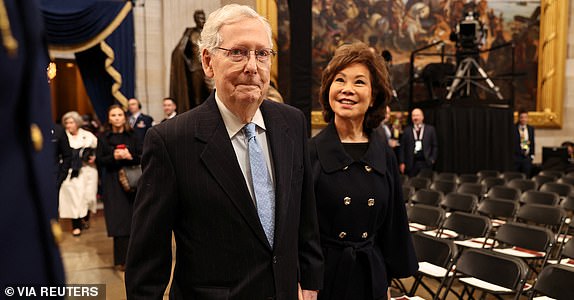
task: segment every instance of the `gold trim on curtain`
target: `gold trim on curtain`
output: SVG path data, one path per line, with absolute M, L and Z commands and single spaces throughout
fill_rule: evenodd
M 266 18 L 270 24 L 272 29 L 272 34 L 273 42 L 275 49 L 278 49 L 278 20 L 277 13 L 278 15 L 277 6 L 275 0 L 257 0 L 257 7 L 256 9 L 258 13 Z M 275 56 L 272 62 L 271 75 L 271 79 L 278 87 L 278 58 L 279 57 Z
M 119 101 L 125 111 L 127 108 L 128 99 L 121 93 L 120 89 L 122 82 L 122 76 L 112 65 L 115 59 L 115 54 L 113 49 L 103 40 L 100 44 L 101 51 L 105 53 L 107 57 L 105 60 L 105 69 L 108 74 L 112 77 L 115 82 L 112 84 L 111 91 L 114 98 Z

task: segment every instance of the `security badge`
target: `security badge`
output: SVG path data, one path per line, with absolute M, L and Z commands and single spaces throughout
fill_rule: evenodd
M 420 140 L 416 140 L 415 143 L 415 147 L 414 152 L 416 153 L 420 151 L 422 151 L 422 141 Z

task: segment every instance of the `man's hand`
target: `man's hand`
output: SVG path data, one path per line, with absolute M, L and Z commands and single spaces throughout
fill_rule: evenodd
M 318 291 L 310 290 L 302 290 L 300 285 L 298 282 L 298 300 L 316 300 L 318 295 Z
M 401 163 L 399 167 L 400 169 L 400 173 L 404 174 L 405 170 L 405 164 L 403 163 Z

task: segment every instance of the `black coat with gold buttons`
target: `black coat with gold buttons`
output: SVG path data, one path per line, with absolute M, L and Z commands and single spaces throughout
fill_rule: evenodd
M 324 288 L 320 293 L 320 299 L 379 299 L 385 297 L 388 284 L 392 278 L 403 278 L 414 274 L 418 267 L 408 227 L 405 205 L 403 201 L 397 162 L 392 151 L 385 142 L 382 132 L 375 130 L 369 134 L 369 145 L 363 157 L 356 162 L 344 149 L 332 121 L 323 131 L 310 140 L 310 153 L 313 170 L 315 191 L 322 246 L 325 258 L 325 273 Z

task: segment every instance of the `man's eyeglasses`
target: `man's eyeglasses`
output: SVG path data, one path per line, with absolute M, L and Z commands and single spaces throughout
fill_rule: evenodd
M 240 62 L 246 60 L 248 60 L 251 52 L 254 52 L 256 58 L 258 62 L 267 63 L 276 53 L 276 51 L 266 48 L 261 49 L 251 50 L 245 48 L 239 47 L 228 49 L 227 48 L 217 47 L 217 49 L 226 51 L 228 56 L 232 61 L 236 62 Z

